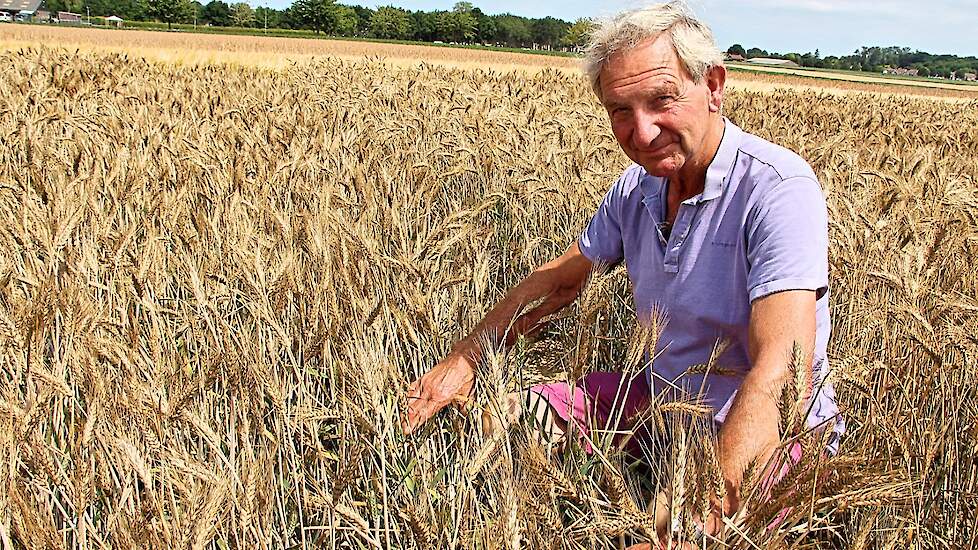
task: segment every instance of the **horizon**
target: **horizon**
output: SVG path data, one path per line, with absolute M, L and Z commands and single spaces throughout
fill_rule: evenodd
M 851 55 L 861 47 L 905 47 L 935 55 L 948 54 L 963 57 L 978 57 L 978 47 L 972 37 L 978 30 L 978 10 L 967 6 L 968 0 L 935 0 L 929 4 L 926 15 L 918 13 L 920 4 L 906 0 L 887 0 L 876 3 L 869 0 L 797 0 L 787 7 L 775 0 L 689 0 L 694 12 L 711 26 L 721 51 L 739 43 L 745 48 L 756 47 L 770 52 L 802 54 L 818 50 L 822 57 Z M 611 0 L 602 9 L 582 0 L 544 0 L 531 4 L 514 0 L 488 0 L 471 3 L 488 15 L 509 14 L 532 18 L 553 17 L 571 22 L 582 17 L 601 17 L 648 3 L 635 0 Z M 374 8 L 390 5 L 413 11 L 450 10 L 457 0 L 369 0 L 361 2 L 346 0 L 338 3 Z M 292 0 L 263 0 L 251 5 L 283 9 L 291 6 Z M 922 25 L 928 32 L 918 32 Z

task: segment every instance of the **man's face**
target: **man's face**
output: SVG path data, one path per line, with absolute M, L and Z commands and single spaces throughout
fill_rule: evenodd
M 715 151 L 706 151 L 704 143 L 715 129 L 722 95 L 725 72 L 722 67 L 715 67 L 701 83 L 696 84 L 682 65 L 668 37 L 662 36 L 613 55 L 600 71 L 599 80 L 602 102 L 609 114 L 614 135 L 627 156 L 656 177 L 671 177 L 677 175 L 684 166 L 689 170 L 705 170 L 711 159 L 698 158 L 707 155 L 712 156 Z

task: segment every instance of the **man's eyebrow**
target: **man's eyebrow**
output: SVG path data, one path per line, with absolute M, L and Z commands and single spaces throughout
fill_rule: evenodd
M 679 88 L 675 83 L 669 82 L 670 83 L 665 83 L 650 89 L 644 92 L 643 95 L 656 97 L 664 95 L 679 95 Z
M 669 95 L 676 96 L 680 95 L 679 88 L 676 83 L 671 82 L 661 84 L 647 90 L 645 90 L 640 93 L 640 97 L 654 99 L 664 95 Z M 626 104 L 613 100 L 604 100 L 603 105 L 608 109 L 612 109 L 620 107 L 627 107 Z

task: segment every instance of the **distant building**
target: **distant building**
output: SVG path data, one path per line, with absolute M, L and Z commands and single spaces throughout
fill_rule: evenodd
M 9 13 L 12 17 L 22 14 L 29 15 L 34 15 L 37 11 L 42 0 L 0 0 L 0 12 L 4 12 Z
M 771 58 L 757 57 L 746 60 L 749 64 L 784 67 L 795 68 L 800 66 L 793 61 L 785 59 L 777 59 Z
M 725 59 L 728 61 L 744 62 L 746 59 L 745 57 L 739 54 L 733 53 L 725 53 Z
M 55 19 L 56 22 L 64 24 L 81 24 L 81 15 L 75 13 L 63 11 L 59 11 Z
M 965 73 L 964 76 L 964 80 L 969 81 L 978 81 L 978 74 L 974 73 Z
M 114 27 L 121 28 L 123 25 L 124 20 L 117 16 L 113 15 L 106 18 L 105 19 L 106 24 Z
M 33 22 L 41 22 L 46 23 L 50 21 L 51 15 L 49 11 L 45 10 L 39 10 L 34 13 L 33 18 Z
M 919 71 L 915 68 L 891 67 L 884 67 L 882 73 L 883 74 L 897 75 L 904 76 L 918 76 Z

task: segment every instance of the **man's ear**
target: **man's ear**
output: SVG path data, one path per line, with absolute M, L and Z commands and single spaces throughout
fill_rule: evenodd
M 726 77 L 726 68 L 722 65 L 716 65 L 709 70 L 706 75 L 706 82 L 710 91 L 710 104 L 709 106 L 710 112 L 721 112 L 724 89 Z

